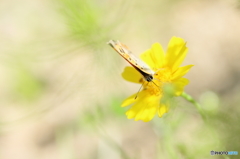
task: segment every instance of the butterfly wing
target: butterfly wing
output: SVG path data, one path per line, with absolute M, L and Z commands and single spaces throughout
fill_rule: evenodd
M 142 74 L 147 81 L 152 81 L 153 77 L 154 71 L 150 69 L 150 67 L 145 63 L 133 55 L 129 49 L 123 44 L 118 41 L 111 40 L 107 43 L 116 51 L 127 61 L 138 71 Z

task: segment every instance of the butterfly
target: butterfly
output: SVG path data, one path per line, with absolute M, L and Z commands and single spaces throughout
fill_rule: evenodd
M 123 44 L 118 41 L 111 40 L 107 43 L 117 52 L 128 62 L 143 76 L 146 81 L 151 82 L 153 80 L 153 76 L 155 73 L 148 65 L 136 57 L 132 53 L 128 48 L 127 46 Z

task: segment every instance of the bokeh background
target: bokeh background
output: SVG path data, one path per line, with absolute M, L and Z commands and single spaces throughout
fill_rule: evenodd
M 230 158 L 239 158 L 239 156 L 211 156 L 210 151 L 240 151 L 240 66 L 240 0 L 161 0 L 155 1 L 127 0 L 3 0 L 0 3 L 0 159 L 7 159 L 151 159 L 196 159 L 209 158 L 213 159 Z M 165 49 L 172 36 L 180 37 L 186 40 L 190 51 L 183 65 L 195 64 L 186 77 L 191 81 L 185 91 L 196 99 L 202 106 L 208 119 L 204 121 L 195 106 L 182 98 L 178 97 L 168 113 L 161 118 L 156 117 L 150 122 L 134 121 L 126 118 L 125 113 L 128 108 L 121 108 L 120 104 L 127 97 L 136 92 L 140 86 L 123 80 L 120 75 L 127 63 L 105 43 L 111 39 L 119 40 L 130 48 L 137 55 L 146 50 L 155 42 L 160 42 Z

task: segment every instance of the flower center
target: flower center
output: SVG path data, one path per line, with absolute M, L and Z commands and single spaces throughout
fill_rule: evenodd
M 164 69 L 157 69 L 153 70 L 155 71 L 154 77 L 153 75 L 153 80 L 150 82 L 144 81 L 143 88 L 144 86 L 144 89 L 148 91 L 151 95 L 155 95 L 157 96 L 162 95 L 163 91 L 163 87 L 165 83 L 171 82 L 171 70 L 167 68 L 162 68 Z

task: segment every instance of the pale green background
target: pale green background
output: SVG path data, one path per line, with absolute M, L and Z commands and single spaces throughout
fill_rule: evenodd
M 236 0 L 159 0 L 152 1 L 138 0 L 7 0 L 1 0 L 0 5 L 0 127 L 0 159 L 178 159 L 201 159 L 239 158 L 239 156 L 210 156 L 210 150 L 223 151 L 240 151 L 240 127 L 239 123 L 240 103 L 240 54 L 240 3 Z M 185 91 L 194 97 L 203 107 L 208 120 L 204 121 L 195 107 L 180 97 L 176 98 L 168 113 L 161 118 L 155 117 L 153 121 L 146 123 L 127 119 L 125 113 L 128 108 L 121 108 L 120 105 L 123 100 L 138 90 L 140 86 L 123 80 L 120 75 L 125 66 L 129 65 L 105 43 L 111 39 L 119 40 L 130 48 L 136 56 L 147 49 L 155 42 L 160 42 L 165 50 L 172 36 L 180 37 L 186 40 L 190 51 L 183 65 L 193 64 L 195 65 L 186 76 L 191 81 Z

